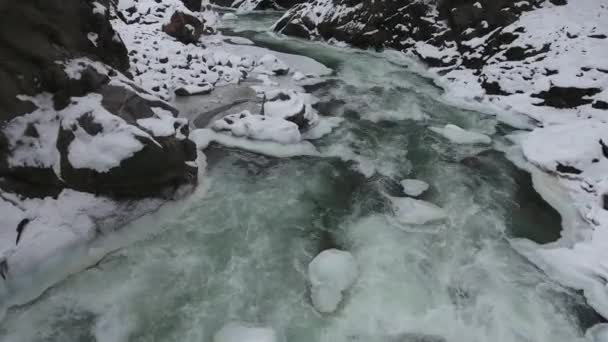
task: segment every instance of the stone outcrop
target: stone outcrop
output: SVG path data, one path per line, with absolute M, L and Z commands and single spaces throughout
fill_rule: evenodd
M 68 188 L 121 198 L 131 198 L 169 195 L 179 185 L 197 182 L 196 153 L 194 144 L 188 140 L 188 125 L 185 120 L 176 118 L 177 110 L 148 94 L 130 81 L 129 64 L 126 47 L 110 23 L 110 1 L 52 0 L 41 2 L 19 2 L 0 0 L 0 13 L 0 90 L 3 95 L 0 99 L 0 190 L 12 192 L 29 197 L 56 196 L 63 188 Z M 112 143 L 114 138 L 127 140 L 131 145 L 131 150 L 123 149 L 120 142 Z

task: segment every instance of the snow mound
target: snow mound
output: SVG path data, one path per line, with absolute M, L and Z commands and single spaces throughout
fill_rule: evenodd
M 397 219 L 400 223 L 407 224 L 419 225 L 441 221 L 447 218 L 447 212 L 440 207 L 428 202 L 411 198 L 389 197 L 392 204 L 395 215 Z
M 246 110 L 238 114 L 227 115 L 223 118 L 218 120 L 213 123 L 212 128 L 217 131 L 226 131 L 231 132 L 232 136 L 249 138 L 254 140 L 273 141 L 284 144 L 291 144 L 301 142 L 301 136 L 298 127 L 295 123 L 279 118 L 260 115 L 254 115 Z
M 540 167 L 551 172 L 563 170 L 573 173 L 581 173 L 588 169 L 594 169 L 599 167 L 605 162 L 604 147 L 608 142 L 608 124 L 591 119 L 564 125 L 558 125 L 536 129 L 528 135 L 522 144 L 523 153 L 527 160 Z
M 416 197 L 428 190 L 429 184 L 423 181 L 415 179 L 405 179 L 400 182 L 404 192 L 406 195 Z
M 355 258 L 348 252 L 335 249 L 330 249 L 322 252 L 313 259 L 309 265 L 308 270 L 308 274 L 311 285 L 311 298 L 314 306 L 319 312 L 328 313 L 335 311 L 342 300 L 343 292 L 349 289 L 355 282 L 358 276 L 358 267 Z
M 430 130 L 444 137 L 452 142 L 456 144 L 490 144 L 492 140 L 489 136 L 479 133 L 465 130 L 455 125 L 451 124 L 447 124 L 443 127 L 429 127 Z
M 240 322 L 230 322 L 223 326 L 213 337 L 213 342 L 276 342 L 278 341 L 276 332 L 272 328 L 255 326 Z

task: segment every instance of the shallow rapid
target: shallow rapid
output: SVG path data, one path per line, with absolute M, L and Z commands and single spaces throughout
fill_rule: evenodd
M 239 16 L 239 26 L 249 29 L 238 33 L 268 48 L 313 57 L 337 71 L 320 85 L 308 89 L 321 101 L 317 106 L 321 114 L 345 118 L 338 130 L 314 143 L 321 155 L 316 157 L 274 158 L 213 145 L 207 151 L 208 170 L 198 195 L 164 209 L 122 230 L 148 231 L 142 239 L 105 257 L 100 263 L 61 282 L 32 303 L 10 310 L 0 325 L 0 342 L 76 341 L 118 342 L 127 341 L 211 341 L 216 331 L 232 320 L 273 328 L 283 342 L 393 341 L 406 342 L 587 341 L 586 330 L 601 320 L 580 295 L 553 282 L 511 247 L 510 238 L 527 238 L 542 243 L 556 240 L 560 233 L 560 216 L 533 191 L 529 175 L 513 166 L 501 153 L 488 146 L 455 145 L 427 128 L 452 124 L 491 136 L 496 142 L 511 130 L 491 115 L 452 107 L 440 100 L 441 91 L 428 80 L 411 71 L 412 65 L 386 54 L 354 51 L 278 37 L 260 31 L 255 16 Z M 307 266 L 318 253 L 331 247 L 348 251 L 355 257 L 360 275 L 334 314 L 320 314 L 312 307 L 307 279 Z M 391 198 L 405 196 L 398 181 L 408 178 L 420 179 L 430 184 L 430 189 L 420 197 L 443 208 L 448 216 L 445 220 L 421 225 L 403 224 L 392 206 Z

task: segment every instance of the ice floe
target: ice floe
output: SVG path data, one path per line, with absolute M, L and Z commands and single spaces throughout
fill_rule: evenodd
M 389 197 L 390 202 L 391 201 L 396 219 L 401 223 L 408 224 L 419 225 L 441 221 L 447 218 L 447 212 L 440 207 L 432 203 L 416 199 L 405 197 Z
M 406 195 L 415 197 L 419 196 L 429 189 L 429 184 L 423 181 L 415 179 L 403 179 L 400 183 L 404 192 Z
M 350 252 L 334 249 L 330 249 L 322 252 L 313 259 L 309 265 L 308 270 L 308 274 L 311 287 L 311 298 L 314 306 L 319 312 L 328 313 L 335 311 L 342 300 L 344 291 L 348 290 L 355 282 L 358 276 L 358 267 L 355 259 Z

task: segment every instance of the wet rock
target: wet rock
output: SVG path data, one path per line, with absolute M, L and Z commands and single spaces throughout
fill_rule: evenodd
M 470 157 L 466 157 L 461 160 L 460 161 L 461 164 L 472 169 L 479 169 L 481 168 L 483 164 L 480 159 L 474 156 L 468 156 Z

